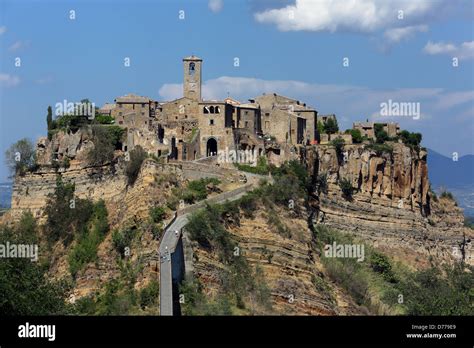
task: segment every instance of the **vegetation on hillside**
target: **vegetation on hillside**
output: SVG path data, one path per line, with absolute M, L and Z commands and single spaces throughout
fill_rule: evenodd
M 12 176 L 19 175 L 23 175 L 29 171 L 34 171 L 37 167 L 36 160 L 36 156 L 33 143 L 27 138 L 23 138 L 10 146 L 5 152 L 5 160 L 6 164 L 9 169 Z
M 345 288 L 358 305 L 365 306 L 371 312 L 377 314 L 435 315 L 474 315 L 474 309 L 474 268 L 464 264 L 446 265 L 441 269 L 434 266 L 430 268 L 418 271 L 410 271 L 400 263 L 396 263 L 387 256 L 365 245 L 365 261 L 359 262 L 354 258 L 336 258 L 324 257 L 324 246 L 335 242 L 339 244 L 364 244 L 351 236 L 331 229 L 322 225 L 318 225 L 313 229 L 321 256 L 325 271 L 332 281 Z
M 5 315 L 61 315 L 70 313 L 71 310 L 65 301 L 69 293 L 70 288 L 70 284 L 64 281 L 54 282 L 48 279 L 47 274 L 47 261 L 45 264 L 41 259 L 35 262 L 27 258 L 6 258 L 1 260 L 0 265 L 0 314 Z M 0 245 L 4 245 L 8 242 L 11 244 L 38 244 L 38 227 L 34 218 L 30 213 L 24 213 L 17 225 L 13 227 L 0 226 Z

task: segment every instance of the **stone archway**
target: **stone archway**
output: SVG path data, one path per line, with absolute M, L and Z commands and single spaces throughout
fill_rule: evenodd
M 207 142 L 206 154 L 208 157 L 211 156 L 217 155 L 218 148 L 216 139 L 212 138 L 209 138 Z

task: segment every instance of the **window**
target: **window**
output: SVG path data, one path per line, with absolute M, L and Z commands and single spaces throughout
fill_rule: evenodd
M 214 125 L 214 120 L 212 119 L 210 119 L 209 123 L 210 125 Z
M 216 106 L 215 109 L 215 113 L 220 113 L 220 109 L 219 106 Z
M 211 114 L 214 114 L 215 113 L 214 106 L 210 106 L 210 108 L 209 109 Z
M 248 121 L 245 121 L 245 128 L 248 128 Z
M 194 75 L 195 73 L 195 63 L 193 62 L 192 61 L 189 65 L 189 75 Z
M 145 103 L 142 103 L 141 106 L 143 108 L 145 108 Z
M 244 115 L 248 115 L 248 111 L 246 111 L 245 110 Z
M 269 116 L 271 114 L 269 113 L 265 113 L 265 116 Z
M 210 112 L 209 111 L 209 107 L 208 106 L 204 106 L 203 109 L 203 113 L 205 114 L 209 114 Z

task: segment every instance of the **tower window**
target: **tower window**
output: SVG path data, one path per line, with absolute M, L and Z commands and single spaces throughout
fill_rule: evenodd
M 212 119 L 210 119 L 210 125 L 214 125 L 214 120 Z
M 190 75 L 194 75 L 195 73 L 195 64 L 196 63 L 192 62 L 189 65 L 189 73 Z

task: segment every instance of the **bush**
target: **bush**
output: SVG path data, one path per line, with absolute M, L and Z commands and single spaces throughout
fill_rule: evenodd
M 166 213 L 165 208 L 160 206 L 161 207 L 156 207 L 150 208 L 149 213 L 150 216 L 153 223 L 161 223 L 164 219 L 166 217 Z
M 383 144 L 373 143 L 365 146 L 365 150 L 366 149 L 375 151 L 378 156 L 380 156 L 384 153 L 387 153 L 392 154 L 393 152 L 393 148 L 392 146 L 388 144 Z
M 441 315 L 445 316 L 458 315 L 473 315 L 474 311 L 473 303 L 474 297 L 473 289 L 474 287 L 474 275 L 472 267 L 466 270 L 462 264 L 457 264 L 449 266 L 445 266 L 445 277 L 439 269 L 435 268 L 419 271 L 411 275 L 398 285 L 399 292 L 404 294 L 404 305 L 406 308 L 407 315 Z
M 422 140 L 422 134 L 420 133 L 412 133 L 408 131 L 404 130 L 400 132 L 399 137 L 402 141 L 405 144 L 411 147 L 415 147 L 415 148 L 419 147 L 420 144 Z
M 81 199 L 74 197 L 75 185 L 68 183 L 63 183 L 62 178 L 58 176 L 54 193 L 49 194 L 44 211 L 47 216 L 46 229 L 48 241 L 50 244 L 62 239 L 65 246 L 69 245 L 76 234 L 81 234 L 86 228 L 86 226 L 93 213 L 93 203 L 89 200 Z
M 92 127 L 92 141 L 94 146 L 89 150 L 87 154 L 87 158 L 90 164 L 96 166 L 100 166 L 110 162 L 113 160 L 114 152 L 115 149 L 111 135 L 103 126 L 96 125 Z
M 256 166 L 252 166 L 247 164 L 244 164 L 234 163 L 234 166 L 239 170 L 255 174 L 264 175 L 268 174 L 271 168 L 268 164 L 266 158 L 267 157 L 261 156 L 259 157 L 258 157 Z
M 95 116 L 95 122 L 101 124 L 112 124 L 114 123 L 114 119 L 112 116 L 108 115 L 105 115 L 99 114 Z
M 381 144 L 382 144 L 389 139 L 388 135 L 383 129 L 383 125 L 379 123 L 375 123 L 374 126 L 374 131 L 376 139 L 376 143 Z
M 157 281 L 156 280 L 152 280 L 149 284 L 140 291 L 139 300 L 140 306 L 143 310 L 144 309 L 151 306 L 156 303 L 156 301 L 159 295 L 159 285 Z
M 351 134 L 353 143 L 362 143 L 363 139 L 362 135 L 359 129 L 352 129 L 348 132 Z
M 392 271 L 392 266 L 387 256 L 377 252 L 373 252 L 371 255 L 370 260 L 370 266 L 372 269 L 374 271 L 381 274 L 384 278 L 386 280 L 390 282 L 394 282 L 396 281 L 394 273 Z
M 147 156 L 146 152 L 139 146 L 137 146 L 132 150 L 130 152 L 130 159 L 125 169 L 125 173 L 128 179 L 128 184 L 133 185 L 137 178 L 141 168 L 143 162 Z
M 341 189 L 343 193 L 343 196 L 347 199 L 351 199 L 353 194 L 354 189 L 350 180 L 343 178 L 344 179 L 339 180 L 339 186 Z
M 453 195 L 452 193 L 445 190 L 441 193 L 440 197 L 443 198 L 445 198 L 453 201 L 455 200 Z
M 5 152 L 5 160 L 8 167 L 13 175 L 17 174 L 22 175 L 29 171 L 37 170 L 36 157 L 33 143 L 28 139 L 24 138 L 11 145 Z
M 339 130 L 337 120 L 332 118 L 329 118 L 324 125 L 324 133 L 330 134 L 334 134 L 338 132 Z
M 33 262 L 29 259 L 25 258 L 3 258 L 0 262 L 0 312 L 2 316 L 24 316 L 29 315 L 33 316 L 44 315 L 64 315 L 69 313 L 69 307 L 65 301 L 70 289 L 69 284 L 63 281 L 55 282 L 51 281 L 47 273 L 47 268 L 43 266 L 40 262 Z M 0 245 L 4 245 L 8 242 L 12 244 L 37 244 L 37 227 L 36 222 L 30 213 L 25 213 L 18 224 L 12 228 L 0 226 Z
M 331 144 L 335 149 L 338 157 L 339 159 L 342 154 L 342 152 L 344 148 L 345 143 L 344 139 L 343 139 L 339 137 L 331 141 Z
M 80 236 L 76 244 L 72 250 L 68 258 L 70 271 L 73 276 L 82 269 L 89 263 L 97 260 L 97 248 L 104 238 L 109 229 L 108 220 L 108 213 L 103 200 L 99 200 L 92 208 L 92 216 L 88 223 L 88 229 Z
M 134 238 L 135 232 L 136 231 L 130 228 L 126 228 L 126 229 L 118 231 L 119 230 L 115 230 L 112 235 L 112 242 L 115 249 L 121 256 L 122 258 L 125 254 L 126 247 L 127 248 L 131 248 L 131 244 Z

